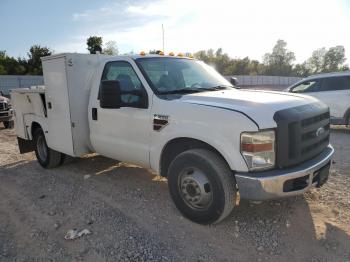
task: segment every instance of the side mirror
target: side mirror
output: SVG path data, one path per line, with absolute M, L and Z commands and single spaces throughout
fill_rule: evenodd
M 116 109 L 121 107 L 121 94 L 120 85 L 119 81 L 115 80 L 106 80 L 101 82 L 100 93 L 100 107 L 103 108 L 112 108 Z
M 100 107 L 102 108 L 117 109 L 123 107 L 147 108 L 148 108 L 148 103 L 147 94 L 144 90 L 140 90 L 136 89 L 135 90 L 123 91 L 123 88 L 118 80 L 105 80 L 101 82 L 99 97 L 100 101 Z M 135 101 L 127 102 L 122 99 L 122 95 L 127 95 L 139 97 L 139 101 Z
M 237 78 L 233 77 L 230 77 L 230 83 L 234 86 L 236 87 L 238 85 L 238 81 Z

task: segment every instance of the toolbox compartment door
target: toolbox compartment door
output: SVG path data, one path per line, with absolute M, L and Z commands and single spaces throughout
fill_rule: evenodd
M 70 155 L 74 155 L 70 110 L 66 68 L 66 56 L 56 57 L 49 57 L 42 60 L 43 64 L 44 81 L 46 88 L 46 101 L 48 121 L 48 133 L 46 134 L 48 146 L 57 151 Z

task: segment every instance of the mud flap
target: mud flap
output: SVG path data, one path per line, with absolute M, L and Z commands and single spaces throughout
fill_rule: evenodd
M 314 175 L 314 179 L 316 178 L 317 183 L 317 187 L 321 187 L 322 186 L 328 181 L 330 169 L 330 163 L 328 164 L 317 171 L 315 177 Z
M 17 137 L 18 143 L 20 154 L 22 154 L 34 151 L 35 150 L 33 141 L 31 140 L 26 140 L 19 137 Z

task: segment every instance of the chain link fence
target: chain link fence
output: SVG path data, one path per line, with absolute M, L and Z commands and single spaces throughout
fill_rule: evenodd
M 0 75 L 0 89 L 3 93 L 3 94 L 8 96 L 9 94 L 10 89 L 18 88 L 27 87 L 38 85 L 43 85 L 44 83 L 43 76 L 39 76 L 19 75 Z
M 269 86 L 277 88 L 279 87 L 284 88 L 293 84 L 297 82 L 303 78 L 297 77 L 273 76 L 257 75 L 253 76 L 247 75 L 235 75 L 232 77 L 236 77 L 238 81 L 238 86 L 243 87 L 252 87 L 265 86 Z M 226 76 L 228 78 L 232 76 Z

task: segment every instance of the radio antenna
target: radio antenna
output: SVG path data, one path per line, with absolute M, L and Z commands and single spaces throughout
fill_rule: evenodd
M 162 23 L 162 41 L 163 49 L 163 53 L 165 52 L 164 49 L 165 51 L 164 46 L 164 27 Z

